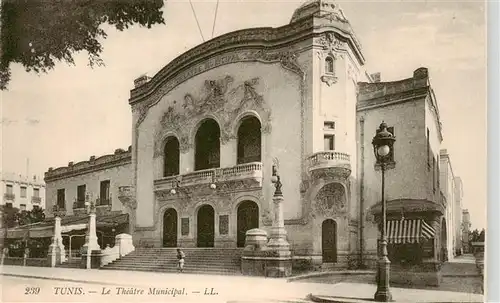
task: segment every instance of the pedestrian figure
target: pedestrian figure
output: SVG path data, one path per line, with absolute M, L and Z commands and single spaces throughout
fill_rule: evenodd
M 178 268 L 178 272 L 183 272 L 184 262 L 185 255 L 183 251 L 180 251 L 182 250 L 178 248 L 177 250 Z

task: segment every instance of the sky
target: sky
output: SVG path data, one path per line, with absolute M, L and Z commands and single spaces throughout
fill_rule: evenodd
M 90 156 L 108 154 L 119 148 L 127 148 L 131 143 L 131 111 L 128 100 L 134 79 L 145 73 L 151 76 L 180 54 L 203 42 L 189 0 L 167 1 L 164 8 L 165 24 L 148 29 L 135 26 L 123 33 L 104 25 L 109 37 L 102 41 L 105 67 L 90 68 L 87 64 L 87 53 L 80 53 L 75 56 L 76 66 L 58 63 L 53 71 L 39 75 L 28 73 L 19 65 L 12 65 L 12 80 L 7 91 L 1 92 L 1 171 L 42 175 L 50 167 L 65 166 L 70 161 L 88 160 Z M 460 176 L 464 184 L 463 208 L 469 209 L 473 229 L 486 227 L 487 184 L 486 171 L 487 150 L 486 141 L 486 46 L 485 3 L 480 1 L 337 1 L 350 21 L 362 45 L 369 73 L 380 72 L 384 82 L 411 77 L 414 70 L 423 66 L 427 67 L 437 99 L 443 128 L 442 148 L 446 148 L 450 156 L 455 176 Z M 213 37 L 248 27 L 277 26 L 288 24 L 294 11 L 303 2 L 298 0 L 279 1 L 259 0 L 219 0 Z M 217 0 L 193 0 L 192 4 L 205 39 L 211 39 Z

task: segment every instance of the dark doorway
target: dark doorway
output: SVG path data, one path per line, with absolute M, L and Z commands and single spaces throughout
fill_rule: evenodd
M 220 165 L 220 129 L 218 123 L 212 119 L 206 119 L 200 126 L 196 134 L 195 139 L 195 170 L 200 170 L 212 168 L 218 168 Z
M 238 130 L 238 137 L 237 160 L 237 164 L 240 164 L 254 162 L 261 162 L 261 126 L 260 122 L 257 118 L 252 116 L 243 119 L 240 126 Z
M 337 228 L 336 223 L 333 219 L 328 219 L 322 222 L 322 255 L 324 263 L 328 263 L 337 262 Z
M 441 227 L 441 261 L 445 262 L 448 261 L 447 239 L 447 228 L 446 221 L 443 217 Z
M 209 205 L 204 205 L 198 210 L 197 219 L 197 247 L 214 247 L 214 235 L 215 231 L 214 216 L 214 209 Z
M 168 137 L 165 144 L 164 149 L 164 172 L 163 176 L 165 177 L 177 175 L 179 174 L 179 162 L 180 158 L 179 147 L 179 140 L 175 137 Z
M 171 208 L 170 208 L 165 211 L 163 218 L 163 247 L 177 247 L 177 213 L 175 209 Z
M 239 206 L 237 212 L 237 247 L 244 247 L 245 243 L 246 232 L 251 229 L 259 227 L 259 211 L 258 206 L 255 202 L 251 201 L 243 201 Z

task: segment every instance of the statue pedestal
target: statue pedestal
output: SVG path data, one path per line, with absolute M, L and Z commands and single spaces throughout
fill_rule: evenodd
M 92 250 L 91 253 L 91 269 L 98 268 L 96 269 L 100 268 L 102 255 L 101 250 Z M 86 250 L 81 252 L 81 259 L 80 268 L 87 268 L 87 258 L 88 254 Z
M 62 261 L 61 250 L 58 244 L 54 242 L 49 246 L 49 250 L 47 256 L 48 262 L 50 265 L 50 267 L 56 267 L 56 266 L 61 264 Z

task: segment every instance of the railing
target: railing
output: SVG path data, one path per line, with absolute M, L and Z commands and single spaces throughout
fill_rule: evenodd
M 325 168 L 333 168 L 337 167 L 342 168 L 350 168 L 350 155 L 346 153 L 339 152 L 333 151 L 324 151 L 322 152 L 318 152 L 308 157 L 309 167 L 310 170 L 313 170 Z
M 78 202 L 74 202 L 73 205 L 73 209 L 78 209 L 85 208 L 85 201 L 76 201 Z
M 41 197 L 33 196 L 32 195 L 31 202 L 34 204 L 40 204 L 41 202 Z
M 110 197 L 106 199 L 100 198 L 99 197 L 96 201 L 96 205 L 99 206 L 106 206 L 111 205 L 111 197 Z
M 13 193 L 4 193 L 4 199 L 7 200 L 15 200 L 15 194 Z
M 218 168 L 202 170 L 176 176 L 171 176 L 156 180 L 155 183 L 158 189 L 169 189 L 176 186 L 175 183 L 178 182 L 180 186 L 184 186 L 200 184 L 205 184 L 213 182 L 237 180 L 249 178 L 262 178 L 262 162 L 253 162 L 238 165 L 226 168 Z

